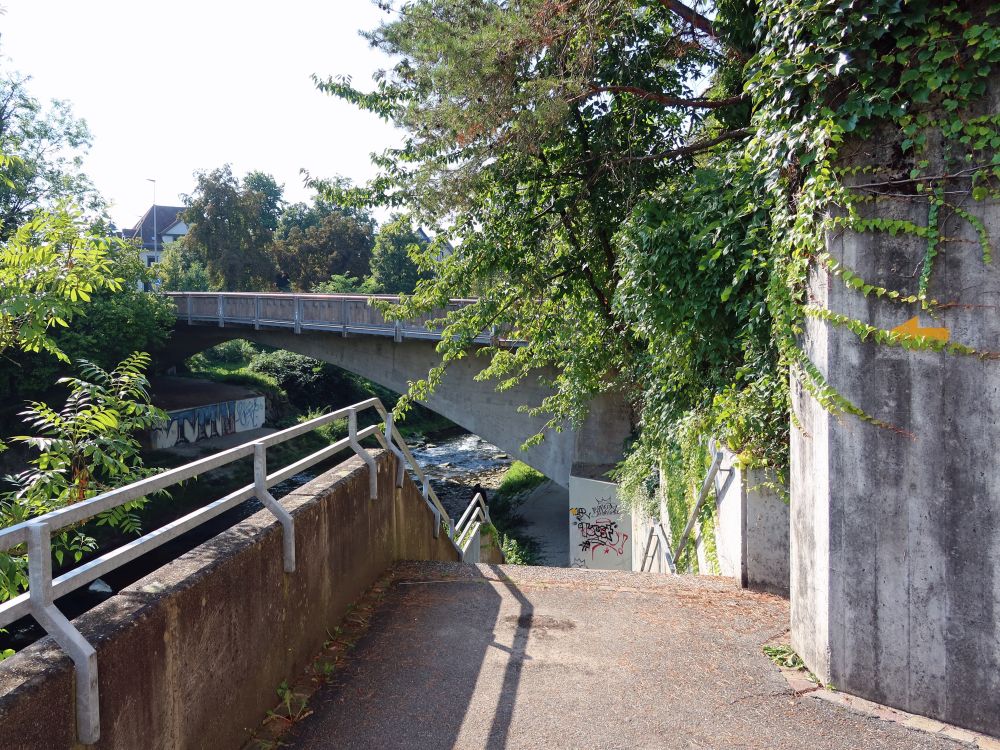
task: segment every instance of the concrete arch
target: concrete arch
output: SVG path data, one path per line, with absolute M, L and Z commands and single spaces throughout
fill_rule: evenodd
M 619 461 L 631 429 L 628 412 L 621 400 L 607 395 L 592 402 L 590 413 L 582 428 L 548 432 L 543 442 L 524 451 L 520 444 L 544 426 L 545 417 L 533 417 L 516 410 L 522 404 L 536 405 L 551 392 L 538 378 L 526 380 L 512 390 L 497 392 L 495 382 L 474 379 L 484 364 L 473 356 L 451 364 L 443 382 L 423 404 L 521 460 L 564 487 L 568 487 L 570 476 L 601 477 Z M 178 320 L 170 347 L 159 357 L 166 363 L 175 363 L 224 341 L 242 338 L 271 347 L 284 349 L 335 365 L 397 392 L 406 392 L 411 381 L 421 378 L 441 360 L 435 349 L 436 341 L 414 339 L 398 341 L 385 336 L 342 334 L 326 331 L 258 330 L 250 326 L 228 325 L 221 327 L 186 323 Z

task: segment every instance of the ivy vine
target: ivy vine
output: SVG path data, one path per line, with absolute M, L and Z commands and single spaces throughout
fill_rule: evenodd
M 770 298 L 783 360 L 798 374 L 803 385 L 827 409 L 849 413 L 880 426 L 892 427 L 858 408 L 836 391 L 798 346 L 805 317 L 816 317 L 878 344 L 995 360 L 997 353 L 978 351 L 961 343 L 884 330 L 810 302 L 807 291 L 809 268 L 815 263 L 864 296 L 872 295 L 903 306 L 917 305 L 934 317 L 944 306 L 931 295 L 935 267 L 944 245 L 955 239 L 942 234 L 946 218 L 960 218 L 975 230 L 983 263 L 992 262 L 991 239 L 983 221 L 962 203 L 994 200 L 1000 196 L 1000 115 L 981 111 L 1000 62 L 1000 34 L 996 22 L 1000 9 L 980 4 L 952 2 L 780 2 L 768 0 L 761 7 L 763 20 L 756 29 L 761 49 L 750 65 L 748 86 L 754 97 L 757 134 L 746 150 L 748 158 L 764 165 L 775 207 L 773 268 L 777 273 Z M 828 252 L 827 238 L 835 232 L 883 233 L 918 237 L 925 243 L 916 290 L 891 289 L 865 278 Z M 871 140 L 893 143 L 899 151 L 895 162 L 856 165 L 844 164 L 848 146 Z M 879 207 L 892 200 L 927 206 L 924 224 L 878 213 Z

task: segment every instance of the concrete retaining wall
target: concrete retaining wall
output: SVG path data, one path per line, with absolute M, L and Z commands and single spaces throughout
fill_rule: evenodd
M 179 444 L 194 443 L 200 440 L 257 429 L 263 426 L 265 419 L 265 396 L 255 396 L 249 398 L 227 401 L 184 409 L 168 411 L 168 422 L 150 431 L 149 441 L 153 449 L 167 449 Z
M 129 587 L 74 621 L 97 650 L 100 676 L 101 748 L 234 748 L 242 746 L 276 700 L 275 687 L 306 667 L 348 608 L 394 561 L 405 559 L 458 560 L 457 552 L 443 533 L 433 538 L 433 515 L 408 479 L 399 491 L 394 486 L 394 458 L 384 453 L 378 456 L 379 496 L 374 502 L 368 498 L 368 471 L 357 457 L 305 485 L 281 500 L 296 519 L 297 571 L 283 573 L 281 528 L 268 511 L 260 512 Z M 0 750 L 71 748 L 75 743 L 72 663 L 48 637 L 0 664 Z
M 736 466 L 732 452 L 724 451 L 724 458 L 715 482 L 717 501 L 715 541 L 718 570 L 712 570 L 703 541 L 698 534 L 695 538 L 701 569 L 737 579 L 743 587 L 767 591 L 787 596 L 789 591 L 789 505 L 769 484 L 771 478 L 763 472 L 755 470 L 745 471 Z M 633 568 L 638 570 L 642 563 L 641 556 L 652 520 L 634 513 L 632 524 L 633 538 Z M 662 573 L 669 572 L 662 554 L 657 554 L 648 569 Z M 661 517 L 666 518 L 665 504 L 660 502 Z M 661 477 L 661 487 L 666 485 Z
M 716 548 L 721 575 L 736 577 L 744 588 L 768 591 L 786 596 L 789 592 L 789 505 L 773 487 L 773 477 L 760 470 L 744 470 L 734 464 L 734 455 L 725 450 L 722 467 L 716 483 L 719 493 L 717 504 Z

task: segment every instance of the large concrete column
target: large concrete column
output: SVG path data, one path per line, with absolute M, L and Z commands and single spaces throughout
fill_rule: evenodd
M 834 387 L 869 414 L 894 427 L 879 427 L 853 417 L 831 415 L 793 381 L 794 406 L 799 422 L 792 435 L 791 604 L 793 645 L 817 676 L 843 691 L 989 733 L 1000 734 L 1000 362 L 867 343 L 842 328 L 810 320 L 804 337 L 805 350 Z M 889 330 L 919 314 L 920 325 L 948 328 L 952 340 L 985 351 L 1000 351 L 1000 272 L 984 262 L 975 231 L 966 221 L 951 216 L 941 233 L 956 239 L 940 246 L 931 279 L 931 296 L 950 305 L 934 318 L 914 305 L 899 305 L 859 294 L 821 268 L 812 269 L 811 302 Z M 926 243 L 912 236 L 848 232 L 828 238 L 829 251 L 871 283 L 915 293 Z M 870 207 L 871 215 L 905 218 L 926 226 L 928 202 L 884 196 Z M 1000 205 L 965 200 L 962 205 L 986 223 L 995 257 L 999 257 Z M 898 155 L 889 144 L 877 149 L 865 144 L 853 160 L 888 166 Z

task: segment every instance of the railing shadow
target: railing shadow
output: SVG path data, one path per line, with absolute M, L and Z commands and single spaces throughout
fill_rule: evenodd
M 520 590 L 498 566 L 491 564 L 490 569 L 503 584 L 518 603 L 520 610 L 517 617 L 512 645 L 509 650 L 509 658 L 505 669 L 497 704 L 490 729 L 487 745 L 488 750 L 500 750 L 506 746 L 524 663 L 527 658 L 527 646 L 534 616 L 534 606 Z
M 474 737 L 476 745 L 496 750 L 507 746 L 523 670 L 535 607 L 498 566 L 445 566 L 430 568 L 403 563 L 397 578 L 374 614 L 368 632 L 359 641 L 342 669 L 309 703 L 314 713 L 281 738 L 290 747 L 368 748 L 465 748 Z M 497 635 L 505 598 L 495 584 L 500 583 L 517 603 L 515 613 L 502 618 L 515 624 L 512 642 L 499 642 Z M 507 654 L 497 695 L 498 653 Z M 426 570 L 441 570 L 440 577 L 428 576 Z

